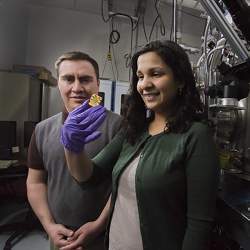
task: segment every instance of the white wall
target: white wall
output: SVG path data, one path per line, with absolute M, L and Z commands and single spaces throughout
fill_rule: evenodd
M 4 69 L 7 70 L 11 69 L 13 64 L 24 64 L 26 56 L 27 35 L 28 19 L 28 14 L 27 9 L 23 3 L 23 0 L 8 0 L 3 2 L 0 6 L 0 69 Z
M 24 0 L 6 0 L 0 7 L 0 68 L 5 69 L 10 69 L 14 63 L 22 63 L 43 66 L 49 69 L 55 76 L 54 66 L 54 62 L 58 56 L 67 51 L 74 50 L 80 50 L 90 54 L 96 59 L 100 67 L 100 74 L 102 74 L 108 50 L 109 24 L 104 23 L 100 15 L 87 13 L 67 9 L 61 9 L 53 7 L 48 8 L 46 7 L 33 6 L 25 7 Z M 129 72 L 125 65 L 126 60 L 123 55 L 130 52 L 130 24 L 128 20 L 120 18 L 115 20 L 115 26 L 121 34 L 120 41 L 114 47 L 115 55 L 118 71 L 118 81 L 129 81 Z M 197 47 L 200 47 L 200 38 L 205 23 L 193 17 L 183 14 L 182 19 L 182 41 L 186 44 Z M 166 28 L 166 33 L 165 37 L 161 37 L 159 29 L 153 33 L 152 39 L 169 39 L 171 24 L 171 5 L 161 4 L 160 9 Z M 57 88 L 51 88 L 48 92 L 48 116 L 54 114 L 61 110 L 61 101 Z M 153 5 L 149 0 L 145 19 L 147 32 L 149 34 L 153 21 L 156 15 Z M 114 79 L 110 62 L 107 62 L 103 77 Z M 146 42 L 141 25 L 138 33 L 138 45 L 144 45 Z M 195 61 L 197 57 L 191 57 L 191 60 Z
M 40 83 L 39 81 L 24 74 L 9 72 L 0 72 L 0 120 L 13 121 L 17 121 L 17 144 L 23 149 L 24 134 L 23 133 L 24 125 L 24 121 L 39 121 L 40 117 L 39 118 L 40 90 Z
M 102 73 L 107 54 L 108 47 L 109 25 L 103 21 L 100 15 L 85 13 L 71 10 L 33 6 L 29 6 L 29 20 L 27 46 L 27 56 L 26 63 L 28 64 L 45 66 L 55 74 L 54 67 L 54 62 L 58 56 L 67 51 L 76 50 L 80 50 L 90 54 L 96 59 L 100 67 L 100 74 L 104 77 L 114 79 L 110 62 L 106 63 L 104 74 Z M 115 26 L 119 31 L 121 35 L 120 41 L 114 47 L 119 76 L 118 80 L 123 81 L 128 81 L 129 77 L 129 72 L 125 65 L 125 61 L 124 55 L 130 52 L 130 21 L 120 18 L 115 20 Z M 183 42 L 198 47 L 200 46 L 200 38 L 203 27 L 203 23 L 198 21 L 194 18 L 183 14 Z M 49 107 L 48 114 L 51 115 L 56 113 L 61 110 L 61 105 L 60 96 L 57 88 L 52 88 L 49 92 Z M 171 23 L 171 9 L 165 5 L 161 7 L 161 12 L 167 29 L 165 39 L 169 39 Z M 148 35 L 156 13 L 151 5 L 147 7 L 153 12 L 147 12 L 146 21 L 147 25 L 146 27 Z M 142 45 L 146 43 L 142 28 L 141 26 L 139 30 L 138 45 Z M 153 33 L 152 39 L 162 38 L 159 31 Z
M 100 15 L 98 15 L 63 9 L 32 6 L 30 8 L 27 47 L 27 63 L 33 64 L 44 65 L 54 73 L 54 60 L 65 51 L 74 50 L 82 50 L 94 56 L 100 65 L 100 72 L 102 72 L 107 53 L 108 45 L 109 27 L 108 23 L 104 23 Z M 128 81 L 128 75 L 125 67 L 125 62 L 124 55 L 130 51 L 130 24 L 127 20 L 119 18 L 115 22 L 115 26 L 121 34 L 120 42 L 115 47 L 115 51 L 119 72 L 119 80 L 124 81 Z M 184 13 L 182 17 L 182 41 L 187 44 L 192 46 L 199 47 L 201 43 L 200 38 L 204 26 L 204 22 L 197 19 Z M 166 28 L 166 34 L 165 39 L 169 39 L 171 24 L 171 7 L 165 4 L 161 6 L 161 12 Z M 146 16 L 147 30 L 148 34 L 156 14 L 152 6 L 147 6 L 153 11 L 148 11 Z M 146 43 L 142 29 L 140 26 L 139 33 L 138 45 L 142 45 Z M 111 69 L 106 66 L 104 77 L 109 78 L 113 77 Z M 162 38 L 158 28 L 158 37 L 154 31 L 152 39 Z

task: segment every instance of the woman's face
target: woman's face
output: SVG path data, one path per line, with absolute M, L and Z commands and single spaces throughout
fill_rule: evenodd
M 139 56 L 137 62 L 137 75 L 138 77 L 137 90 L 141 96 L 147 108 L 157 113 L 161 114 L 165 114 L 171 102 L 177 94 L 178 87 L 175 81 L 172 69 L 163 61 L 159 55 L 154 52 L 148 52 Z

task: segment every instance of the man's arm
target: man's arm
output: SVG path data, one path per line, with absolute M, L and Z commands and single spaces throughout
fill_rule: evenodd
M 73 231 L 66 228 L 60 224 L 56 224 L 53 218 L 49 209 L 47 197 L 47 191 L 46 178 L 45 171 L 31 168 L 29 168 L 28 176 L 27 181 L 27 191 L 28 199 L 33 210 L 51 239 L 52 239 L 55 245 L 59 247 L 65 246 L 69 243 L 65 239 L 65 238 L 73 235 Z

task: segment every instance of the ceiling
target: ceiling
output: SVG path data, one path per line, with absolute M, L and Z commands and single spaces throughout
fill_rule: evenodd
M 104 14 L 106 14 L 106 20 L 108 11 L 117 12 L 129 15 L 133 17 L 138 17 L 138 12 L 142 13 L 147 12 L 146 15 L 148 17 L 152 16 L 152 10 L 154 10 L 154 4 L 156 0 L 16 0 L 12 0 L 13 4 L 16 1 L 20 4 L 24 3 L 28 3 L 29 5 L 42 6 L 52 8 L 58 8 L 77 11 L 82 12 L 87 12 L 93 14 L 101 15 L 102 3 L 103 3 Z M 200 17 L 201 12 L 205 12 L 200 2 L 202 0 L 176 0 L 178 5 L 185 8 L 189 13 L 194 15 Z M 164 4 L 166 8 L 173 6 L 174 0 L 158 0 L 158 8 L 160 11 Z M 9 0 L 0 0 L 0 6 L 2 6 L 6 3 L 10 3 Z
M 29 4 L 36 5 L 61 8 L 87 12 L 99 14 L 101 13 L 101 8 L 102 0 L 26 0 Z M 134 15 L 136 7 L 138 2 L 146 2 L 149 6 L 154 3 L 155 0 L 118 0 L 103 0 L 105 5 L 109 4 L 112 11 L 125 13 L 130 15 Z M 203 9 L 199 1 L 201 0 L 177 0 L 178 4 L 190 9 L 195 10 L 202 11 Z M 172 5 L 173 0 L 159 0 L 160 3 Z
M 204 10 L 200 3 L 200 0 L 177 0 L 178 4 L 184 7 L 191 9 L 202 11 Z M 172 4 L 173 0 L 162 0 L 160 1 L 165 2 L 169 4 Z

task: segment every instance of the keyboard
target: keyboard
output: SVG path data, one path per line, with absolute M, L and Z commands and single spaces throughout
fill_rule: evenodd
M 5 169 L 18 162 L 17 160 L 0 160 L 0 169 Z

